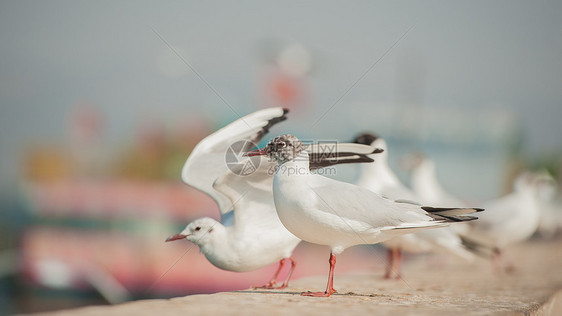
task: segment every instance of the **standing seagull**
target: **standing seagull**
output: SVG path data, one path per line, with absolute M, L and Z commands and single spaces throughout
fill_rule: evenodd
M 474 256 L 463 246 L 460 236 L 450 227 L 442 227 L 444 228 L 420 231 L 416 233 L 398 236 L 382 243 L 388 250 L 387 258 L 388 262 L 386 269 L 385 278 L 401 278 L 401 271 L 402 251 L 406 251 L 414 253 L 433 252 L 440 252 L 455 255 L 466 260 L 473 260 Z M 381 138 L 369 133 L 358 135 L 353 142 L 364 144 L 383 149 L 385 151 L 377 156 L 377 162 L 370 164 L 361 166 L 359 179 L 356 184 L 388 198 L 396 200 L 401 200 L 420 201 L 419 197 L 402 183 L 390 168 L 388 164 L 388 151 L 386 142 Z M 431 205 L 436 205 L 428 202 L 422 200 L 422 202 Z M 448 204 L 448 206 L 455 205 L 459 206 L 460 204 Z
M 458 209 L 425 207 L 405 202 L 398 202 L 384 198 L 373 192 L 357 186 L 318 175 L 309 172 L 310 160 L 306 148 L 300 140 L 291 135 L 282 135 L 271 140 L 266 147 L 249 152 L 247 156 L 266 155 L 276 160 L 279 164 L 273 183 L 273 192 L 276 210 L 283 225 L 296 236 L 308 242 L 329 246 L 331 250 L 329 262 L 330 268 L 327 286 L 325 292 L 307 292 L 302 295 L 328 297 L 334 293 L 333 279 L 336 256 L 348 247 L 360 244 L 373 244 L 422 229 L 447 225 L 452 222 L 472 220 L 477 218 L 463 215 L 478 212 L 482 209 Z
M 505 258 L 503 254 L 505 248 L 509 245 L 524 241 L 533 235 L 539 225 L 540 215 L 538 195 L 542 187 L 551 186 L 553 182 L 552 177 L 544 174 L 525 171 L 519 175 L 514 182 L 513 192 L 497 199 L 484 203 L 487 210 L 481 217 L 479 221 L 467 225 L 468 231 L 463 232 L 463 237 L 469 242 L 474 242 L 480 245 L 484 245 L 492 249 L 493 266 L 496 272 L 500 272 L 504 271 L 509 272 L 513 271 L 514 267 L 512 263 Z
M 539 225 L 537 231 L 542 238 L 551 238 L 555 237 L 562 227 L 562 205 L 560 197 L 557 193 L 557 184 L 553 177 L 550 185 L 539 190 L 539 202 L 541 214 Z M 551 176 L 547 172 L 544 174 Z
M 251 271 L 279 261 L 279 267 L 270 282 L 261 288 L 286 288 L 297 262 L 290 256 L 300 240 L 288 231 L 279 220 L 274 206 L 272 189 L 273 175 L 277 164 L 263 157 L 257 157 L 236 161 L 234 153 L 244 153 L 255 146 L 274 124 L 285 120 L 288 110 L 280 108 L 270 108 L 255 112 L 239 119 L 203 139 L 194 149 L 188 158 L 182 170 L 182 181 L 207 194 L 217 202 L 221 215 L 221 222 L 208 218 L 195 219 L 180 233 L 170 237 L 165 241 L 170 241 L 186 239 L 198 245 L 205 256 L 216 267 L 229 271 L 240 272 Z M 340 144 L 333 150 L 326 150 L 327 143 L 321 148 L 310 146 L 313 153 L 320 152 L 311 168 L 317 168 L 341 163 L 372 162 L 366 155 L 373 152 L 373 147 L 354 144 Z M 291 264 L 287 278 L 280 286 L 276 286 L 278 276 L 287 259 Z M 233 152 L 229 160 L 224 157 Z

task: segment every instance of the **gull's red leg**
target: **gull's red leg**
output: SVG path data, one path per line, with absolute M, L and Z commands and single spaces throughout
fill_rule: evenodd
M 335 291 L 333 287 L 333 281 L 334 271 L 336 260 L 336 256 L 332 253 L 330 253 L 330 257 L 329 261 L 330 265 L 330 268 L 326 290 L 325 292 L 305 292 L 300 295 L 306 296 L 321 297 L 328 297 L 332 295 Z
M 387 262 L 386 271 L 384 277 L 386 279 L 390 279 L 392 274 L 392 271 L 394 267 L 394 248 L 388 248 L 387 251 Z
M 396 251 L 396 256 L 395 260 L 396 266 L 394 269 L 395 274 L 394 277 L 396 279 L 401 279 L 401 275 L 402 259 L 402 250 L 399 248 L 397 248 Z
M 255 287 L 253 288 L 269 289 L 273 289 L 276 283 L 277 278 L 285 263 L 285 258 L 280 260 L 278 269 L 277 270 L 272 278 L 269 283 L 266 284 L 260 287 Z
M 516 272 L 516 268 L 513 262 L 505 253 L 506 252 L 502 252 L 501 255 L 501 257 L 503 264 L 504 271 L 509 274 L 512 274 Z
M 493 266 L 493 270 L 496 274 L 500 274 L 504 272 L 510 274 L 515 272 L 515 267 L 511 260 L 509 259 L 501 249 L 497 247 L 493 249 L 492 262 Z
M 393 248 L 388 249 L 387 254 L 387 258 L 388 262 L 386 267 L 386 271 L 384 277 L 386 279 L 401 279 L 401 271 L 402 253 L 401 249 L 393 247 Z
M 291 266 L 286 279 L 282 285 L 278 287 L 275 288 L 277 289 L 283 289 L 287 287 L 289 283 L 289 281 L 296 266 L 296 261 L 291 257 L 288 258 L 291 262 Z
M 497 247 L 493 249 L 492 256 L 492 266 L 493 272 L 497 274 L 501 274 L 502 273 L 504 269 L 503 264 L 502 251 L 498 248 Z

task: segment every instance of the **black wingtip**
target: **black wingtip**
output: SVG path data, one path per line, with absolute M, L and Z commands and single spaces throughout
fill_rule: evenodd
M 255 144 L 259 143 L 263 137 L 264 135 L 268 133 L 270 128 L 278 123 L 285 121 L 287 118 L 286 114 L 290 111 L 286 108 L 283 108 L 283 114 L 279 116 L 270 119 L 267 123 L 255 136 L 252 140 Z
M 347 158 L 331 159 L 324 159 L 312 158 L 309 163 L 309 167 L 311 171 L 330 166 L 345 164 L 358 163 L 370 163 L 375 161 L 373 159 L 363 155 L 359 155 L 358 157 Z
M 318 153 L 313 153 L 309 153 L 309 164 L 310 170 L 315 170 L 317 169 L 335 165 L 355 163 L 370 163 L 375 161 L 366 154 L 360 154 L 352 152 L 340 152 Z
M 488 259 L 492 259 L 493 255 L 496 251 L 496 248 L 481 243 L 469 238 L 469 237 L 459 234 L 459 236 L 461 240 L 463 246 L 472 253 L 481 257 Z
M 428 206 L 422 206 L 421 208 L 425 211 L 432 217 L 437 220 L 441 220 L 445 219 L 449 222 L 454 222 L 473 221 L 479 218 L 475 216 L 461 215 L 453 215 L 447 212 L 456 210 L 457 208 L 432 207 Z M 470 213 L 482 212 L 485 209 L 479 208 L 461 208 L 464 209 L 470 209 L 475 211 Z
M 384 149 L 379 148 L 375 148 L 372 153 L 372 154 L 376 154 L 384 152 Z
M 436 215 L 442 218 L 436 218 L 439 220 L 445 219 L 447 223 L 448 222 L 464 222 L 476 220 L 479 218 L 475 216 L 461 215 L 448 215 L 438 214 Z
M 363 157 L 365 158 L 361 158 L 359 161 L 359 162 L 363 162 L 367 163 L 374 162 L 375 160 L 369 157 Z
M 370 133 L 363 133 L 359 135 L 352 141 L 355 143 L 357 143 L 367 145 L 371 145 L 375 140 L 379 138 L 376 134 Z
M 267 133 L 271 127 L 278 123 L 286 120 L 287 119 L 286 115 L 289 111 L 288 109 L 284 108 L 283 109 L 283 114 L 280 116 L 275 117 L 269 120 L 267 125 L 263 127 L 264 132 Z
M 426 206 L 422 206 L 421 208 L 426 211 L 432 213 L 440 212 L 444 212 L 453 210 L 458 209 L 471 209 L 475 211 L 472 213 L 485 211 L 484 210 L 483 208 L 461 207 L 462 208 L 449 207 L 436 207 Z
M 437 207 L 423 206 L 421 207 L 424 211 L 432 213 L 433 212 L 439 212 L 449 210 L 452 208 L 443 208 Z

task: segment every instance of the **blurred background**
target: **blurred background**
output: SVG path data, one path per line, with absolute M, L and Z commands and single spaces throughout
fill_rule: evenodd
M 107 304 L 142 298 L 164 297 L 238 289 L 264 284 L 276 268 L 272 266 L 250 273 L 223 272 L 210 264 L 188 241 L 165 245 L 165 238 L 181 230 L 188 221 L 201 216 L 219 217 L 217 208 L 211 199 L 180 182 L 181 169 L 192 148 L 209 133 L 246 114 L 268 106 L 290 107 L 289 120 L 275 127 L 267 137 L 289 132 L 305 139 L 349 141 L 360 132 L 373 131 L 388 140 L 391 165 L 406 183 L 408 174 L 399 168 L 399 158 L 418 149 L 436 161 L 439 180 L 452 194 L 475 203 L 509 192 L 514 174 L 523 169 L 546 169 L 559 180 L 562 163 L 562 19 L 562 1 L 493 1 L 392 1 L 358 1 L 346 4 L 332 1 L 296 1 L 268 2 L 251 0 L 239 2 L 65 1 L 1 1 L 0 8 L 0 305 L 4 314 L 49 310 L 89 304 Z M 325 249 L 305 245 L 298 248 L 295 257 L 300 261 L 296 276 L 325 273 Z M 383 269 L 384 261 L 362 260 L 343 264 L 337 269 Z M 337 178 L 353 181 L 357 166 L 338 167 Z M 373 252 L 351 249 L 347 257 L 373 256 Z

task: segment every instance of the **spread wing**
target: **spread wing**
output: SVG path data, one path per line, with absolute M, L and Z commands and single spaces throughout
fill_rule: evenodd
M 270 127 L 286 119 L 286 114 L 288 110 L 278 107 L 260 110 L 239 119 L 231 123 L 208 136 L 198 143 L 188 158 L 182 169 L 182 180 L 187 184 L 205 193 L 215 200 L 219 207 L 221 215 L 229 212 L 232 208 L 232 202 L 223 194 L 217 191 L 212 187 L 215 180 L 229 170 L 226 159 L 227 151 L 231 150 L 231 158 L 236 159 L 236 153 L 245 152 L 254 147 L 263 137 L 268 131 Z M 234 165 L 238 164 L 235 160 Z
M 274 204 L 272 190 L 273 176 L 275 172 L 277 164 L 272 162 L 267 158 L 262 155 L 246 159 L 245 164 L 240 164 L 231 170 L 226 171 L 222 176 L 217 179 L 213 186 L 215 190 L 227 197 L 232 203 L 232 213 L 234 221 L 239 229 L 256 225 L 273 228 L 278 225 L 283 226 L 278 218 Z M 254 170 L 250 174 L 246 174 L 245 170 Z M 248 164 L 254 165 L 249 169 Z M 226 216 L 223 216 L 223 223 Z

